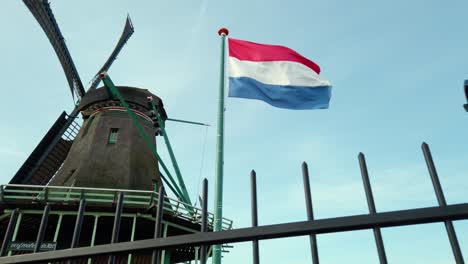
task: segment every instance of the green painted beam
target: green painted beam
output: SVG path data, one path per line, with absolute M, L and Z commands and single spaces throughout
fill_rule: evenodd
M 176 173 L 177 179 L 179 183 L 181 189 L 183 193 L 189 204 L 192 204 L 183 178 L 181 174 L 179 166 L 176 159 L 170 142 L 166 131 L 164 122 L 158 112 L 155 104 L 153 100 L 152 99 L 151 104 L 152 108 L 155 115 L 160 128 L 171 160 L 173 164 L 174 169 Z

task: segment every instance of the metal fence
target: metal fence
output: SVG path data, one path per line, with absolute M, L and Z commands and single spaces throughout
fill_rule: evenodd
M 111 263 L 114 255 L 125 254 L 147 250 L 153 250 L 152 263 L 160 263 L 160 252 L 164 250 L 188 247 L 195 247 L 200 250 L 200 262 L 204 264 L 209 254 L 208 247 L 218 244 L 252 241 L 253 245 L 253 263 L 258 264 L 260 260 L 258 245 L 258 240 L 309 235 L 312 263 L 319 264 L 319 258 L 317 240 L 317 235 L 321 234 L 368 229 L 373 229 L 380 263 L 388 263 L 380 228 L 440 222 L 444 222 L 455 262 L 459 264 L 465 263 L 452 221 L 457 220 L 468 219 L 468 203 L 448 205 L 446 201 L 429 147 L 426 143 L 422 143 L 422 149 L 439 206 L 398 211 L 380 212 L 376 210 L 364 154 L 360 153 L 358 157 L 365 192 L 369 209 L 369 214 L 314 220 L 308 169 L 306 162 L 302 164 L 307 221 L 261 226 L 257 226 L 257 206 L 256 175 L 253 170 L 251 174 L 252 216 L 252 227 L 228 230 L 217 232 L 207 232 L 208 215 L 207 210 L 207 180 L 203 181 L 203 194 L 201 214 L 201 229 L 199 233 L 161 238 L 161 218 L 164 204 L 158 203 L 155 233 L 154 239 L 150 239 L 118 243 L 103 245 L 28 254 L 4 257 L 0 257 L 0 263 L 28 263 L 45 262 L 108 255 Z M 9 232 L 7 230 L 1 252 L 3 253 L 9 242 Z M 16 221 L 14 211 L 7 229 L 10 230 Z M 120 218 L 116 212 L 116 221 Z M 42 233 L 38 233 L 38 242 Z M 34 246 L 40 248 L 40 242 Z

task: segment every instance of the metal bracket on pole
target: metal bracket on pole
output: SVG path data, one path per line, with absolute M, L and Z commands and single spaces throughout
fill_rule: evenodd
M 171 118 L 167 118 L 166 121 L 170 121 L 184 123 L 197 125 L 206 126 L 210 126 L 209 124 L 198 122 L 184 120 Z

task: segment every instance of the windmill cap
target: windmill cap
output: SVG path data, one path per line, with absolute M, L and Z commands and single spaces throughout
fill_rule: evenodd
M 158 107 L 159 113 L 164 120 L 168 117 L 164 109 L 164 105 L 161 99 L 146 89 L 139 88 L 126 86 L 116 86 L 118 89 L 123 99 L 129 104 L 135 104 L 139 106 L 148 110 L 148 111 L 153 110 L 148 105 L 148 97 L 151 97 Z M 82 111 L 86 109 L 90 106 L 99 103 L 109 101 L 113 101 L 108 92 L 105 88 L 102 87 L 97 89 L 87 92 L 85 96 L 81 98 L 80 104 L 77 110 Z

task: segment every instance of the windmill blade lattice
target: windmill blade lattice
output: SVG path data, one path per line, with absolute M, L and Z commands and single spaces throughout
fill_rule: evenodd
M 93 78 L 92 81 L 91 85 L 88 91 L 96 89 L 101 80 L 99 77 L 99 74 L 104 71 L 107 72 L 110 67 L 115 60 L 125 44 L 132 35 L 134 33 L 134 29 L 133 25 L 129 16 L 127 16 L 125 27 L 121 36 L 116 46 L 110 56 Z
M 59 59 L 67 79 L 73 97 L 76 92 L 80 98 L 84 96 L 85 92 L 84 88 L 68 49 L 64 40 L 64 38 L 60 30 L 47 0 L 22 0 L 36 19 L 44 31 L 53 47 Z

